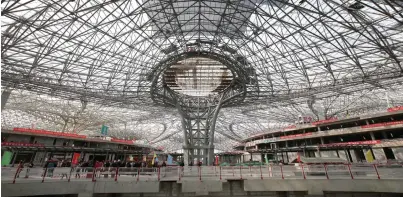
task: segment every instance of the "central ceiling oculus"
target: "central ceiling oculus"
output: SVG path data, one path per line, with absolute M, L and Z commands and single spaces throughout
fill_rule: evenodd
M 186 95 L 198 97 L 203 97 L 217 94 L 225 90 L 231 83 L 233 79 L 233 73 L 223 64 L 219 61 L 204 57 L 192 57 L 190 58 L 184 59 L 177 62 L 170 66 L 164 73 L 164 81 L 168 87 L 172 90 Z

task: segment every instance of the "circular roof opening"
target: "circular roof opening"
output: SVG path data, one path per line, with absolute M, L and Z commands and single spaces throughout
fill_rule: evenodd
M 164 73 L 164 80 L 168 87 L 173 90 L 180 93 L 191 96 L 195 96 L 199 97 L 212 95 L 217 94 L 227 88 L 231 83 L 233 79 L 233 75 L 231 71 L 225 65 L 218 61 L 209 58 L 201 57 L 194 57 L 181 60 L 170 66 Z

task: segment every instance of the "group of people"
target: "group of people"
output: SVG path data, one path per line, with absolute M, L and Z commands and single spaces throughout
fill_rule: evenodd
M 200 161 L 195 163 L 197 163 L 197 166 L 200 166 L 198 167 L 202 166 L 202 162 Z M 192 160 L 188 165 L 191 166 L 193 166 L 194 165 Z
M 53 173 L 55 169 L 59 167 L 64 168 L 71 168 L 71 172 L 76 171 L 76 177 L 80 177 L 80 172 L 87 172 L 93 170 L 90 168 L 95 168 L 96 173 L 99 177 L 100 172 L 110 170 L 116 168 L 140 168 L 163 167 L 168 166 L 164 160 L 160 165 L 156 160 L 153 165 L 152 162 L 140 161 L 123 161 L 119 160 L 109 161 L 110 160 L 104 161 L 92 161 L 94 160 L 86 161 L 80 161 L 77 165 L 73 165 L 70 160 L 50 160 L 52 159 L 46 161 L 43 167 L 46 169 L 46 175 L 42 173 L 42 176 L 53 177 Z M 29 168 L 33 168 L 34 166 L 33 162 L 28 162 L 20 161 L 19 168 L 17 175 L 17 179 L 21 171 L 26 168 L 27 173 L 26 177 L 29 172 Z M 62 179 L 67 176 L 68 172 L 63 171 L 62 175 Z
M 100 168 L 104 167 L 107 168 L 111 167 L 115 168 L 119 167 L 122 168 L 124 167 L 129 168 L 138 167 L 136 168 L 143 167 L 166 167 L 166 165 L 167 165 L 165 161 L 160 165 L 157 161 L 152 164 L 152 162 L 140 161 L 126 161 L 116 160 L 112 161 L 106 160 L 108 161 L 83 161 L 78 164 L 77 167 L 91 167 Z
M 156 163 L 155 161 L 153 165 L 151 162 L 141 161 L 124 161 L 118 160 L 110 161 L 106 160 L 108 161 L 96 161 L 80 162 L 76 167 L 76 178 L 80 178 L 80 172 L 84 172 L 91 171 L 93 170 L 90 168 L 95 168 L 95 177 L 97 177 L 101 176 L 101 172 L 110 172 L 115 171 L 116 168 L 122 168 L 118 171 L 126 172 L 135 170 L 135 168 L 141 168 L 162 167 L 166 167 L 166 162 L 164 161 L 160 166 L 157 161 Z M 133 176 L 137 175 L 134 172 Z

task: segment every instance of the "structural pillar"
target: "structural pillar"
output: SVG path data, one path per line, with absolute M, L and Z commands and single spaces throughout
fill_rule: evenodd
M 33 155 L 31 157 L 29 162 L 32 163 L 33 162 L 36 155 L 37 151 L 34 151 Z
M 47 150 L 46 152 L 45 150 L 43 159 L 41 159 L 41 163 L 40 166 L 43 166 L 44 164 L 47 160 Z
M 373 132 L 370 132 L 370 134 L 371 140 L 375 140 L 375 137 Z
M 375 154 L 374 153 L 372 147 L 369 147 L 369 148 L 374 160 L 376 160 Z
M 16 159 L 18 155 L 19 151 L 17 150 L 14 155 L 11 165 L 12 166 L 14 166 L 15 165 Z
M 322 157 L 319 147 L 317 149 L 318 156 L 321 157 Z
M 218 113 L 221 107 L 223 96 L 217 103 L 213 103 L 206 105 L 202 102 L 198 100 L 193 106 L 187 106 L 186 103 L 182 103 L 182 104 L 177 101 L 176 106 L 181 116 L 181 121 L 185 139 L 183 147 L 184 153 L 184 164 L 187 165 L 192 161 L 196 160 L 199 161 L 203 160 L 203 164 L 210 165 L 214 162 L 214 143 L 215 123 L 217 119 Z
M 388 139 L 388 137 L 385 131 L 383 131 L 381 132 L 384 139 Z

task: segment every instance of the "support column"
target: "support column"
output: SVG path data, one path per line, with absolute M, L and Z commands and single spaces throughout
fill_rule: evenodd
M 319 148 L 318 147 L 317 152 L 319 157 L 322 157 L 321 153 Z
M 19 151 L 17 150 L 14 155 L 11 165 L 13 167 L 15 165 L 16 159 L 18 155 Z
M 185 166 L 188 166 L 190 162 L 189 159 L 189 151 L 188 153 L 189 149 L 184 147 L 183 148 L 183 161 Z
M 324 143 L 324 138 L 322 137 L 320 137 L 320 141 L 323 146 Z
M 382 131 L 382 135 L 384 139 L 388 139 L 388 137 L 385 131 Z
M 215 123 L 217 119 L 218 113 L 221 107 L 223 97 L 221 97 L 217 104 L 212 103 L 208 105 L 204 106 L 205 104 L 198 100 L 193 106 L 188 106 L 184 103 L 180 103 L 177 101 L 176 106 L 181 116 L 181 121 L 185 139 L 183 147 L 184 151 L 184 162 L 187 166 L 191 160 L 192 162 L 195 158 L 198 162 L 203 160 L 203 164 L 210 165 L 214 162 L 214 143 Z
M 372 147 L 369 148 L 374 160 L 376 160 L 375 154 L 374 153 Z
M 282 151 L 281 154 L 281 155 L 283 163 L 284 163 L 284 156 Z
M 4 109 L 9 97 L 11 94 L 11 92 L 12 90 L 8 88 L 7 88 L 2 92 L 1 97 L 1 111 L 3 111 L 3 109 Z
M 53 152 L 50 152 L 48 159 L 49 160 L 51 160 L 53 156 Z
M 370 134 L 371 140 L 375 140 L 375 137 L 373 132 L 370 132 Z
M 35 157 L 37 153 L 37 151 L 34 151 L 33 155 L 31 157 L 29 162 L 32 163 L 33 162 Z
M 350 151 L 345 148 L 344 149 L 346 156 L 347 159 L 349 163 L 352 162 L 353 162 L 353 161 Z
M 45 150 L 43 159 L 41 159 L 41 163 L 40 166 L 43 166 L 44 164 L 47 160 L 47 150 L 46 152 Z

